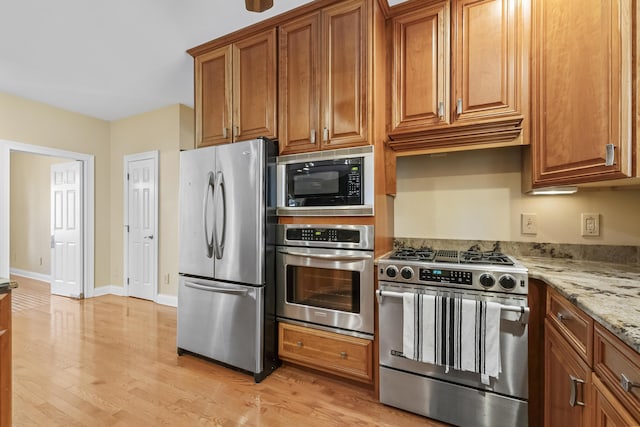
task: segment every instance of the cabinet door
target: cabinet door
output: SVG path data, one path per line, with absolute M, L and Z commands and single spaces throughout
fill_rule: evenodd
M 455 14 L 453 60 L 453 71 L 454 91 L 453 96 L 455 120 L 471 120 L 488 117 L 518 114 L 519 102 L 518 96 L 522 90 L 522 71 L 529 63 L 523 62 L 522 53 L 523 45 L 520 34 L 523 30 L 522 1 L 496 0 L 458 0 Z
M 347 146 L 367 144 L 368 62 L 368 30 L 367 7 L 363 0 L 341 2 L 335 6 L 323 10 L 322 50 L 323 54 L 322 79 L 322 109 L 324 113 L 322 135 L 322 148 L 339 148 Z
M 448 123 L 450 110 L 449 93 L 449 2 L 445 1 L 393 19 L 393 56 L 392 124 L 391 132 L 421 130 L 429 126 Z
M 638 425 L 638 423 L 628 412 L 621 403 L 613 395 L 599 379 L 597 375 L 593 375 L 594 413 L 594 427 L 623 427 L 627 426 Z
M 280 154 L 287 154 L 319 150 L 322 133 L 320 127 L 320 39 L 320 14 L 319 12 L 285 24 L 279 27 L 279 122 Z
M 276 138 L 276 80 L 277 76 L 276 57 L 276 32 L 275 28 L 238 42 L 233 45 L 233 141 L 248 140 L 262 136 L 272 138 Z
M 559 184 L 570 184 L 630 176 L 631 168 L 630 157 L 631 137 L 631 0 L 584 0 L 579 2 L 562 0 L 534 0 L 532 9 L 533 17 L 532 115 L 533 185 L 538 187 Z M 605 165 L 607 143 L 614 146 L 613 165 Z
M 545 324 L 546 337 L 545 342 L 545 394 L 544 398 L 545 416 L 545 426 L 560 426 L 564 427 L 573 426 L 585 426 L 589 419 L 591 393 L 590 388 L 590 368 L 572 349 L 550 323 L 546 319 Z
M 11 426 L 12 404 L 12 375 L 11 366 L 12 362 L 11 349 L 11 293 L 0 294 L 0 426 L 5 427 Z
M 232 116 L 231 112 L 232 92 L 232 50 L 230 45 L 195 58 L 195 79 L 196 145 L 199 147 L 231 142 Z

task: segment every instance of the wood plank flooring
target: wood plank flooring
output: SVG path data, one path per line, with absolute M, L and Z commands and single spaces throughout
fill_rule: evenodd
M 21 294 L 48 296 L 48 303 L 22 308 L 13 313 L 13 426 L 146 426 L 150 425 L 191 426 L 404 426 L 443 426 L 419 416 L 380 404 L 368 389 L 291 366 L 282 366 L 260 384 L 255 384 L 251 376 L 187 355 L 178 357 L 176 353 L 176 309 L 143 300 L 108 295 L 84 300 L 76 300 L 49 295 L 48 284 L 29 281 L 20 277 L 14 277 L 21 285 L 13 294 L 19 300 Z

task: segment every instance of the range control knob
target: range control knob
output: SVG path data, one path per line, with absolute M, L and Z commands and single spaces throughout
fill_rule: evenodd
M 488 288 L 492 287 L 495 283 L 495 279 L 491 274 L 487 273 L 484 273 L 480 276 L 479 281 L 480 283 L 483 287 Z
M 412 278 L 414 275 L 413 269 L 409 267 L 403 267 L 400 272 L 400 273 L 403 278 L 408 280 Z
M 396 266 L 392 265 L 386 268 L 386 275 L 391 278 L 393 278 L 397 276 L 398 272 L 398 270 Z
M 515 288 L 517 283 L 515 278 L 512 276 L 508 274 L 504 274 L 499 278 L 499 282 L 500 286 L 506 290 L 511 290 Z

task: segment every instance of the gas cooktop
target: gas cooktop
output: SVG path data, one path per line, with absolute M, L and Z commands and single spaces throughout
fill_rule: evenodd
M 419 249 L 400 248 L 378 260 L 378 277 L 380 281 L 384 281 L 436 286 L 446 286 L 476 290 L 528 294 L 528 270 L 513 257 L 494 251 L 459 251 L 455 250 L 423 248 Z

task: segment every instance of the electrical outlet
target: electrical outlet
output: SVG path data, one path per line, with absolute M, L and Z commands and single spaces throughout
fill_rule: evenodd
M 581 213 L 581 236 L 600 236 L 599 213 Z
M 537 234 L 537 215 L 534 213 L 521 213 L 521 234 L 530 234 L 534 235 Z

